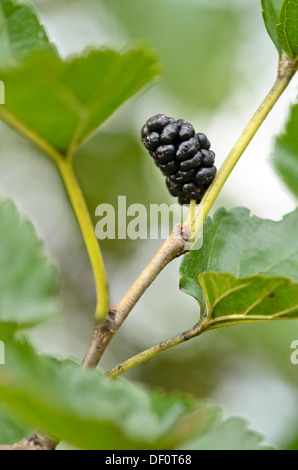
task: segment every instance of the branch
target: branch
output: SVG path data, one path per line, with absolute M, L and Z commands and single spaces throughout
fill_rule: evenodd
M 177 224 L 169 238 L 165 242 L 149 264 L 116 307 L 110 308 L 109 313 L 105 321 L 100 324 L 96 324 L 93 338 L 82 364 L 84 368 L 92 368 L 96 367 L 110 341 L 123 323 L 132 309 L 143 294 L 167 264 L 171 262 L 174 258 L 178 257 L 188 251 L 190 246 L 188 240 L 190 232 L 186 226 L 181 230 L 181 225 Z

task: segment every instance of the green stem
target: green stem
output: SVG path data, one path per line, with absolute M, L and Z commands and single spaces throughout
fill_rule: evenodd
M 97 297 L 97 303 L 95 315 L 96 322 L 99 322 L 105 319 L 108 313 L 109 301 L 108 288 L 106 278 L 105 269 L 101 252 L 98 242 L 95 235 L 94 227 L 91 220 L 88 209 L 79 185 L 73 171 L 72 164 L 70 159 L 60 159 L 57 163 L 58 168 L 66 188 L 68 195 L 82 233 L 89 256 L 94 275 Z
M 107 371 L 105 375 L 109 377 L 114 378 L 136 366 L 146 361 L 160 353 L 189 340 L 190 339 L 200 335 L 205 329 L 206 319 L 202 319 L 199 323 L 189 330 L 179 334 L 154 346 L 132 357 L 126 361 Z

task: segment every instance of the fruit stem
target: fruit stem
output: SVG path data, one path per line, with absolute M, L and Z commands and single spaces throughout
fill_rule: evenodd
M 56 162 L 62 178 L 79 225 L 86 246 L 93 271 L 97 296 L 97 302 L 95 316 L 96 321 L 99 322 L 105 319 L 108 313 L 109 303 L 108 287 L 107 285 L 105 269 L 101 252 L 98 241 L 97 241 L 94 229 L 85 200 L 73 170 L 71 160 L 63 159 L 61 158 Z
M 196 202 L 195 200 L 191 200 L 190 203 L 190 217 L 191 223 L 190 221 L 191 227 L 191 232 L 192 234 L 195 230 L 195 216 Z

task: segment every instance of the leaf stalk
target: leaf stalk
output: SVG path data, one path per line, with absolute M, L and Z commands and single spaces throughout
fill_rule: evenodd
M 102 255 L 99 244 L 96 238 L 93 224 L 83 195 L 73 170 L 71 159 L 60 159 L 57 163 L 58 168 L 68 194 L 82 234 L 93 270 L 94 277 L 97 296 L 97 302 L 95 316 L 95 320 L 99 322 L 105 319 L 108 313 L 109 305 L 109 297 L 105 269 Z

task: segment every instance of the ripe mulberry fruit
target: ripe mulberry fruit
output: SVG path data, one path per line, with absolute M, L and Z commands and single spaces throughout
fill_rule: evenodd
M 194 127 L 189 123 L 181 119 L 176 120 L 163 114 L 157 114 L 149 119 L 143 127 L 141 133 L 142 142 L 162 172 L 166 177 L 166 184 L 169 191 L 172 196 L 177 197 L 180 204 L 189 204 L 192 199 L 199 203 L 213 180 L 217 171 L 214 165 L 215 154 L 210 148 L 210 143 L 205 134 L 201 133 L 196 133 Z

